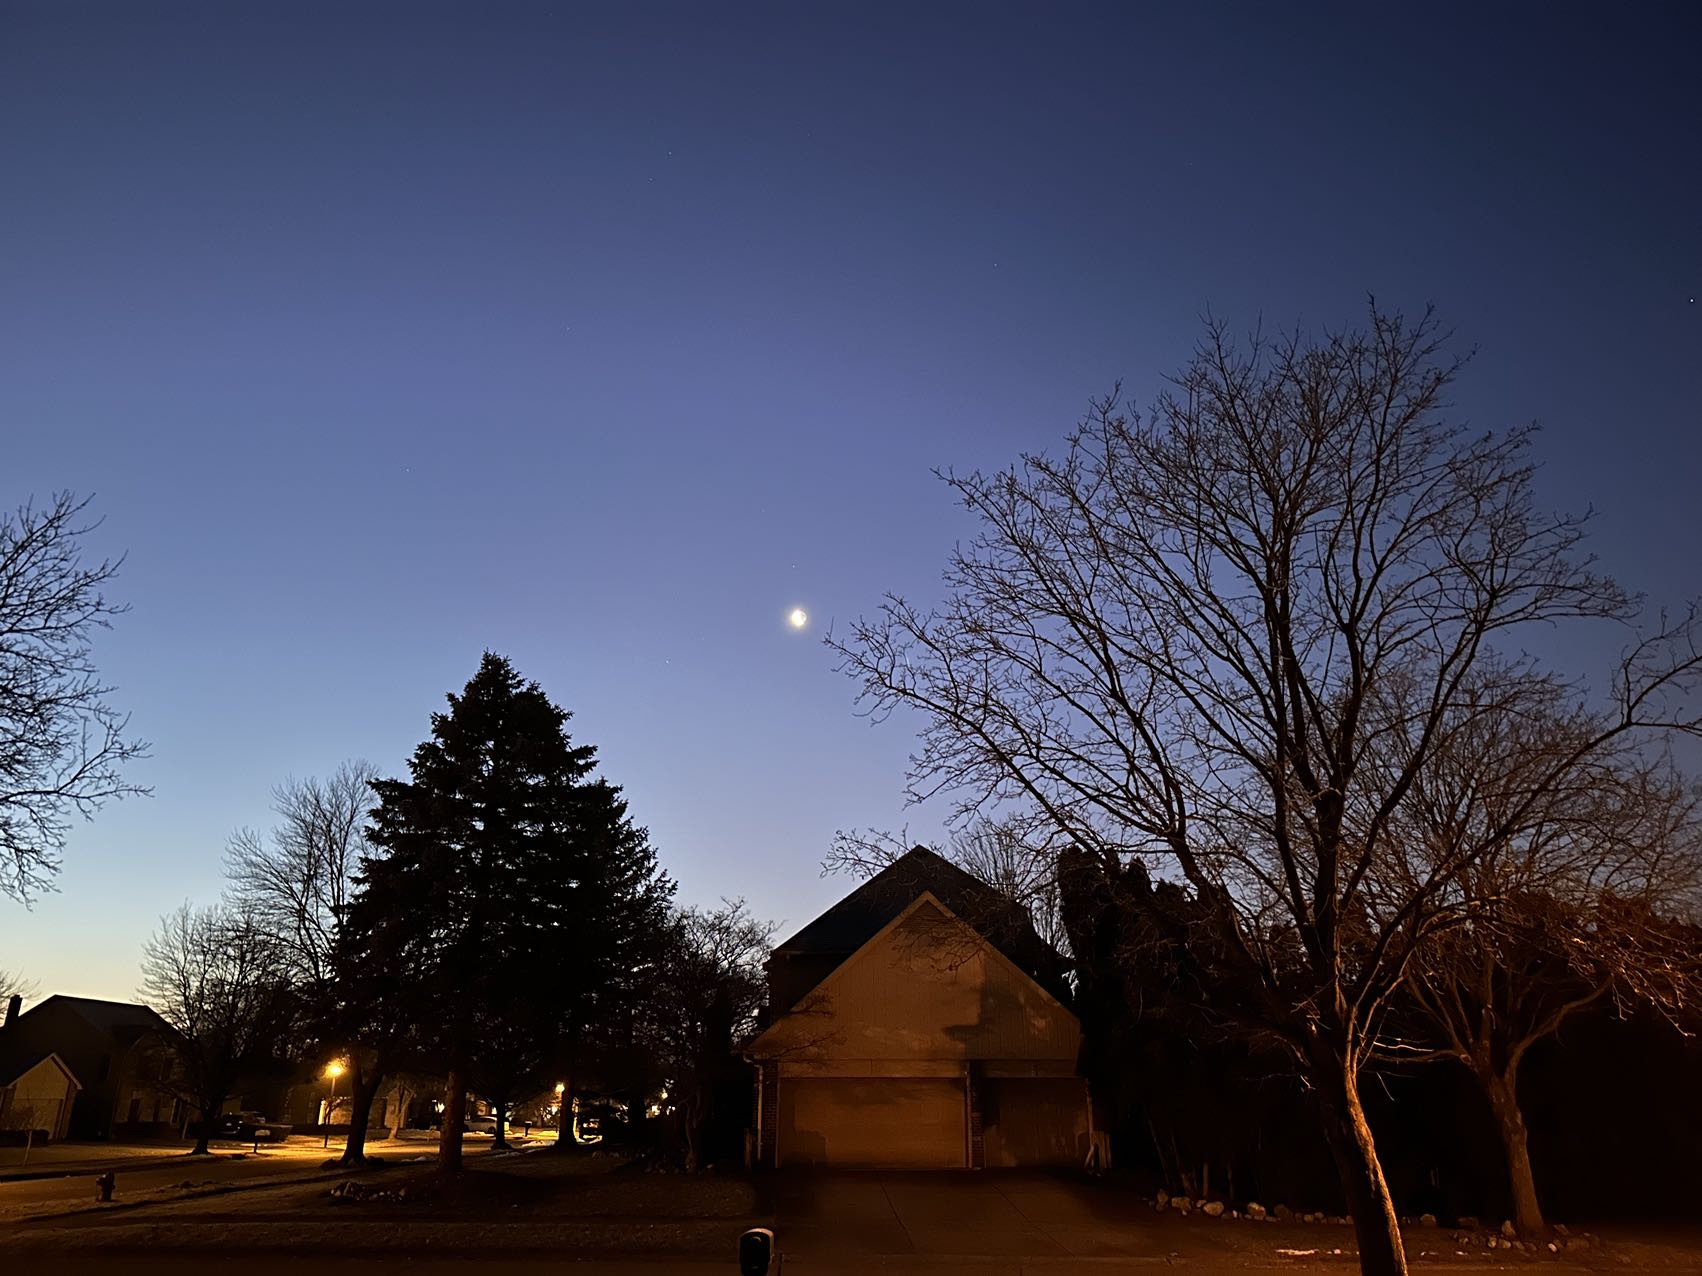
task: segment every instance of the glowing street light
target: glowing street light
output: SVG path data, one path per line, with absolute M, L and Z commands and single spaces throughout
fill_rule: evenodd
M 325 1075 L 331 1082 L 330 1098 L 327 1103 L 323 1128 L 322 1147 L 328 1147 L 330 1119 L 334 1111 L 336 1086 L 337 1080 L 345 1070 L 344 1065 L 339 1061 L 333 1060 L 326 1066 Z

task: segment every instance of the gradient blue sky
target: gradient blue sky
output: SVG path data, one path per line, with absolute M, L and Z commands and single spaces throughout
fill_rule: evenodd
M 59 887 L 28 911 L 0 899 L 0 961 L 54 992 L 128 997 L 142 940 L 165 909 L 218 894 L 226 836 L 266 818 L 271 784 L 361 755 L 394 772 L 487 647 L 504 652 L 572 712 L 692 902 L 743 893 L 759 913 L 799 924 L 845 889 L 817 867 L 834 829 L 860 824 L 937 831 L 937 815 L 901 807 L 910 724 L 867 725 L 819 641 L 823 624 L 871 609 L 887 588 L 931 598 L 948 547 L 969 529 L 929 468 L 997 464 L 1050 445 L 1119 377 L 1139 401 L 1188 354 L 1204 307 L 1243 322 L 1339 322 L 1360 316 L 1366 292 L 1411 309 L 1433 300 L 1479 355 L 1456 399 L 1474 424 L 1545 423 L 1543 496 L 1601 512 L 1595 548 L 1626 583 L 1672 602 L 1702 591 L 1695 492 L 1702 473 L 1702 10 L 1694 5 L 720 5 L 5 1 L 0 17 L 0 503 L 64 488 L 97 495 L 100 549 L 130 554 L 117 594 L 134 605 L 97 651 L 153 757 L 132 773 L 155 790 L 75 829 Z M 783 625 L 795 603 L 813 615 L 804 636 Z

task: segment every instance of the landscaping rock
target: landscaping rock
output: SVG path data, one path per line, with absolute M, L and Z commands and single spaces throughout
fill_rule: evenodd
M 1437 1226 L 1437 1219 L 1433 1214 L 1425 1213 L 1420 1216 L 1418 1221 L 1421 1226 L 1429 1227 L 1433 1227 Z
M 1517 1233 L 1515 1228 L 1510 1220 L 1505 1220 L 1499 1229 L 1502 1237 L 1508 1240 L 1512 1240 L 1516 1238 Z
M 1159 1211 L 1163 1211 L 1169 1203 L 1171 1198 L 1167 1190 L 1160 1188 L 1157 1193 L 1154 1200 L 1154 1205 Z
M 1274 1218 L 1280 1221 L 1289 1221 L 1294 1217 L 1294 1213 L 1289 1207 L 1284 1204 L 1278 1204 L 1272 1212 Z
M 1267 1216 L 1267 1210 L 1260 1204 L 1256 1202 L 1250 1202 L 1247 1206 L 1246 1211 L 1247 1217 L 1255 1221 L 1263 1221 Z
M 1460 1227 L 1468 1229 L 1477 1229 L 1481 1227 L 1481 1222 L 1476 1216 L 1461 1216 L 1458 1221 Z
M 1179 1214 L 1186 1215 L 1190 1212 L 1192 1205 L 1190 1198 L 1183 1196 L 1179 1196 L 1172 1199 L 1171 1205 Z
M 1211 1217 L 1219 1217 L 1223 1215 L 1225 1211 L 1225 1207 L 1222 1201 L 1209 1201 L 1201 1206 L 1201 1211 L 1205 1214 Z

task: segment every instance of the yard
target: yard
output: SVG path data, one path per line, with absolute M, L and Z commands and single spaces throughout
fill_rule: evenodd
M 118 1255 L 251 1256 L 260 1264 L 289 1255 L 346 1256 L 356 1271 L 423 1257 L 480 1260 L 480 1268 L 562 1259 L 595 1265 L 643 1260 L 647 1271 L 731 1269 L 736 1238 L 749 1226 L 773 1226 L 785 1271 L 797 1274 L 975 1272 L 977 1276 L 1106 1275 L 1136 1268 L 1183 1266 L 1202 1272 L 1273 1270 L 1346 1273 L 1357 1268 L 1351 1230 L 1343 1224 L 1215 1218 L 1156 1211 L 1121 1178 L 1095 1181 L 1041 1173 L 794 1173 L 755 1179 L 654 1172 L 617 1155 L 534 1153 L 479 1155 L 460 1178 L 441 1184 L 425 1159 L 351 1176 L 329 1171 L 312 1181 L 255 1186 L 19 1223 L 0 1242 L 0 1266 L 9 1247 L 104 1260 Z M 1702 1271 L 1702 1251 L 1694 1235 L 1653 1236 L 1617 1230 L 1556 1254 L 1487 1249 L 1485 1232 L 1462 1242 L 1453 1228 L 1416 1225 L 1407 1235 L 1414 1269 L 1470 1271 Z
M 163 1199 L 42 1218 L 13 1227 L 4 1244 L 40 1249 L 104 1249 L 290 1251 L 305 1249 L 346 1253 L 453 1252 L 725 1257 L 744 1228 L 765 1223 L 756 1188 L 746 1179 L 647 1172 L 624 1158 L 591 1154 L 561 1155 L 544 1152 L 479 1155 L 457 1179 L 442 1182 L 429 1158 L 350 1175 L 330 1171 L 309 1181 Z

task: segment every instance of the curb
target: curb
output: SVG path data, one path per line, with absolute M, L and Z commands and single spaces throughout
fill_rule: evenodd
M 445 1258 L 537 1258 L 616 1261 L 703 1261 L 726 1269 L 736 1256 L 738 1238 L 752 1220 L 691 1220 L 694 1235 L 681 1237 L 681 1220 L 655 1224 L 669 1234 L 647 1238 L 642 1223 L 623 1229 L 620 1237 L 609 1236 L 610 1227 L 593 1222 L 529 1224 L 507 1234 L 478 1219 L 452 1222 L 352 1220 L 303 1235 L 289 1233 L 290 1223 L 213 1221 L 200 1225 L 138 1219 L 97 1228 L 35 1226 L 28 1232 L 15 1232 L 0 1243 L 0 1255 L 51 1252 L 62 1257 L 86 1253 L 256 1253 L 351 1257 L 394 1256 Z
M 244 1148 L 223 1148 L 198 1157 L 186 1148 L 166 1151 L 154 1156 L 140 1156 L 102 1160 L 95 1159 L 14 1170 L 0 1168 L 0 1183 L 89 1176 L 109 1171 L 116 1173 L 157 1169 L 175 1164 L 204 1165 L 232 1158 L 251 1158 L 256 1154 Z
M 187 1153 L 170 1153 L 155 1157 L 139 1157 L 113 1161 L 69 1162 L 59 1166 L 43 1166 L 38 1169 L 0 1170 L 0 1183 L 34 1181 L 95 1175 L 110 1170 L 116 1173 L 127 1169 L 134 1170 L 153 1169 L 170 1164 L 188 1155 Z
M 44 1229 L 61 1220 L 79 1220 L 98 1215 L 107 1216 L 183 1201 L 204 1199 L 272 1187 L 296 1185 L 334 1177 L 351 1177 L 357 1174 L 379 1173 L 396 1167 L 392 1163 L 359 1167 L 318 1167 L 310 1172 L 272 1176 L 246 1181 L 201 1185 L 173 1196 L 90 1204 L 77 1208 L 17 1217 L 7 1221 L 11 1227 L 35 1225 Z M 115 1223 L 115 1227 L 140 1225 L 131 1223 Z M 171 1188 L 151 1189 L 166 1192 Z
M 203 1164 L 235 1157 L 252 1158 L 255 1154 L 247 1144 L 233 1146 L 227 1144 L 201 1157 L 194 1156 L 187 1147 L 164 1150 L 157 1155 L 65 1162 L 57 1165 L 45 1163 L 33 1167 L 0 1168 L 0 1184 L 97 1175 L 109 1170 L 121 1174 L 126 1170 L 150 1170 L 178 1163 Z M 373 1154 L 391 1163 L 405 1163 L 415 1155 L 434 1154 L 438 1145 L 434 1140 L 392 1140 L 380 1142 Z M 521 1142 L 511 1145 L 516 1151 L 534 1151 L 551 1144 L 534 1142 L 529 1146 Z M 334 1144 L 326 1152 L 327 1156 L 337 1154 L 338 1146 Z M 479 1144 L 471 1149 L 478 1154 L 486 1154 Z

